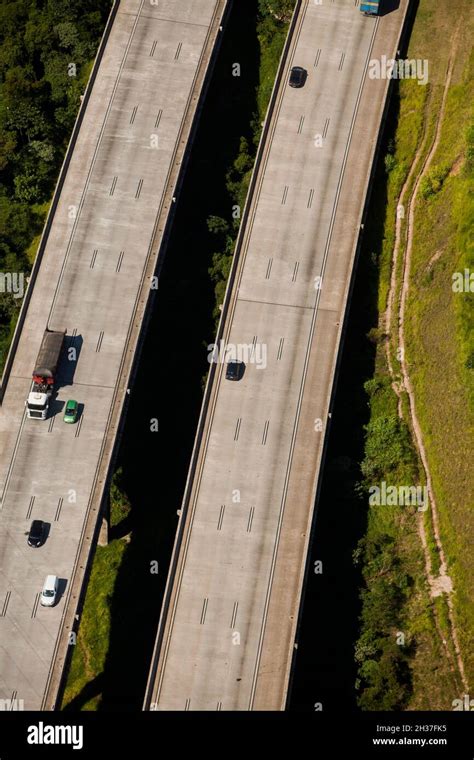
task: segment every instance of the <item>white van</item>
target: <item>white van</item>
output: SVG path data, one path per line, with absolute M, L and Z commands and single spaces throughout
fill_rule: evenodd
M 40 602 L 42 606 L 54 606 L 57 597 L 58 587 L 58 577 L 54 575 L 48 575 L 45 580 L 41 594 Z

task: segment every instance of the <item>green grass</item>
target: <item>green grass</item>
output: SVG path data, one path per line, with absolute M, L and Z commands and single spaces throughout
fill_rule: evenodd
M 266 43 L 266 39 L 263 35 L 259 35 L 261 55 L 260 60 L 260 67 L 259 86 L 257 95 L 258 115 L 260 122 L 264 120 L 275 80 L 276 71 L 277 71 L 287 32 L 287 25 L 282 26 L 275 26 L 270 43 Z M 256 130 L 255 140 L 259 136 L 261 130 Z
M 37 253 L 42 234 L 42 231 L 33 237 L 30 244 L 26 250 L 26 255 L 31 268 L 33 266 Z M 32 206 L 32 210 L 39 223 L 44 224 L 52 201 L 50 201 L 40 204 L 35 204 Z
M 97 547 L 95 554 L 76 643 L 73 654 L 62 705 L 62 709 L 67 708 L 89 683 L 99 676 L 103 671 L 109 647 L 110 631 L 110 606 L 113 595 L 116 575 L 124 558 L 127 547 L 126 541 L 122 539 L 113 541 L 104 547 Z M 100 703 L 100 693 L 82 705 L 82 710 L 96 710 Z
M 399 118 L 395 137 L 389 147 L 390 164 L 391 168 L 388 174 L 387 185 L 387 202 L 384 212 L 386 222 L 379 263 L 380 271 L 380 277 L 378 295 L 378 308 L 380 313 L 386 309 L 390 280 L 392 253 L 395 241 L 395 221 L 399 194 L 408 175 L 409 169 L 425 127 L 424 122 L 424 111 L 429 91 L 426 87 L 421 87 L 413 80 L 401 80 L 398 84 L 398 92 L 400 100 Z
M 62 705 L 63 709 L 68 707 L 87 685 L 102 674 L 108 653 L 110 636 L 111 607 L 116 577 L 124 559 L 128 544 L 127 538 L 113 540 L 106 546 L 96 548 L 75 647 L 73 654 Z M 130 502 L 121 488 L 122 471 L 120 467 L 113 476 L 110 491 L 110 528 L 115 527 L 128 517 L 130 510 Z M 101 697 L 100 693 L 84 703 L 80 709 L 87 710 L 97 710 L 100 703 Z
M 112 480 L 110 490 L 110 527 L 113 528 L 119 525 L 128 517 L 131 508 L 130 501 L 124 492 L 122 482 L 122 468 L 119 468 L 114 474 Z
M 474 448 L 474 436 L 472 406 L 472 371 L 465 368 L 466 343 L 470 336 L 465 334 L 464 305 L 455 301 L 465 297 L 452 294 L 450 280 L 459 260 L 454 196 L 459 190 L 449 181 L 443 191 L 428 203 L 418 217 L 415 245 L 417 256 L 413 270 L 414 292 L 408 304 L 407 337 L 407 355 L 417 402 L 417 412 L 422 429 L 440 515 L 441 533 L 459 600 L 464 600 L 456 608 L 464 645 L 463 650 L 469 661 L 468 671 L 472 680 L 474 676 L 474 598 L 472 588 L 474 565 L 471 542 L 474 531 L 474 487 L 470 462 Z M 443 255 L 433 266 L 429 285 L 424 278 L 430 256 L 440 249 Z M 470 211 L 466 202 L 464 213 Z
M 428 58 L 430 65 L 430 84 L 425 88 L 412 81 L 399 82 L 400 106 L 396 128 L 385 159 L 387 203 L 384 208 L 376 199 L 384 194 L 374 189 L 373 213 L 384 219 L 383 237 L 376 254 L 379 278 L 376 297 L 379 315 L 385 311 L 390 281 L 391 259 L 395 236 L 395 214 L 399 195 L 422 139 L 426 136 L 426 146 L 408 190 L 409 195 L 433 137 L 437 112 L 441 102 L 448 57 L 452 52 L 453 16 L 461 22 L 461 33 L 443 127 L 442 140 L 432 165 L 431 182 L 417 209 L 412 271 L 405 335 L 410 373 L 414 384 L 417 409 L 433 474 L 433 483 L 441 515 L 442 537 L 456 589 L 455 603 L 463 651 L 472 682 L 473 668 L 474 597 L 471 580 L 474 572 L 474 559 L 468 547 L 474 531 L 474 494 L 468 459 L 473 449 L 472 424 L 472 371 L 467 367 L 472 350 L 474 320 L 471 297 L 454 299 L 450 285 L 451 273 L 472 264 L 473 205 L 472 181 L 463 168 L 469 148 L 466 135 L 473 118 L 473 90 L 472 63 L 468 62 L 472 32 L 472 10 L 468 0 L 456 0 L 448 6 L 428 0 L 421 0 L 407 57 Z M 400 567 L 413 583 L 408 594 L 401 594 L 393 616 L 407 634 L 410 677 L 402 701 L 406 709 L 449 709 L 460 685 L 436 630 L 434 613 L 445 637 L 449 631 L 446 599 L 430 600 L 426 584 L 423 554 L 413 515 L 394 508 L 371 508 L 368 515 L 367 540 L 373 543 L 388 535 L 394 540 Z M 373 462 L 377 451 L 376 422 L 396 414 L 397 399 L 388 379 L 384 345 L 378 342 L 375 375 L 367 385 L 371 415 L 366 453 Z M 375 621 L 372 586 L 369 582 L 363 592 L 362 637 Z M 414 447 L 410 445 L 411 468 L 401 462 L 396 467 L 398 484 L 415 472 L 423 483 Z M 428 515 L 424 515 L 429 550 L 434 572 L 439 568 L 439 559 Z M 391 627 L 387 624 L 381 626 L 387 652 L 392 651 L 390 643 Z M 407 395 L 402 393 L 403 419 L 409 419 Z M 392 362 L 397 375 L 396 339 L 393 335 Z M 383 479 L 393 478 L 393 467 L 382 468 Z M 391 683 L 394 706 L 399 695 L 395 684 Z M 371 559 L 365 555 L 363 559 L 365 578 Z M 398 284 L 401 278 L 401 257 L 397 271 Z M 382 332 L 380 328 L 371 330 L 374 336 Z M 380 672 L 386 666 L 381 656 Z M 366 619 L 372 605 L 371 620 Z M 441 47 L 439 39 L 447 40 Z
M 434 486 L 440 517 L 441 535 L 455 589 L 454 604 L 464 660 L 469 682 L 474 681 L 474 593 L 472 587 L 474 565 L 471 544 L 474 533 L 474 486 L 470 461 L 474 447 L 474 372 L 467 365 L 474 348 L 474 294 L 454 294 L 451 286 L 453 273 L 474 266 L 473 245 L 474 215 L 474 174 L 467 161 L 469 128 L 474 122 L 474 55 L 470 54 L 469 31 L 472 37 L 474 22 L 471 4 L 460 1 L 455 3 L 457 18 L 463 18 L 453 80 L 448 95 L 440 142 L 431 167 L 445 167 L 443 182 L 437 191 L 417 200 L 411 280 L 406 323 L 407 358 Z M 444 15 L 441 7 L 436 14 Z

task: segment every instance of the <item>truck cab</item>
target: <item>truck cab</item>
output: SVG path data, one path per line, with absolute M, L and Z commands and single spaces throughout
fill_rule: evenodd
M 360 11 L 365 15 L 378 15 L 380 11 L 381 0 L 361 0 Z
M 41 393 L 33 391 L 29 393 L 26 405 L 27 407 L 27 414 L 29 418 L 42 419 L 46 419 L 49 405 L 49 395 L 46 393 Z

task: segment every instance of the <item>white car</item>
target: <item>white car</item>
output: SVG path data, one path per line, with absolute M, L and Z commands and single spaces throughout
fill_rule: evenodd
M 57 576 L 53 575 L 48 575 L 45 580 L 41 594 L 40 602 L 42 606 L 54 606 L 57 599 L 58 585 L 59 580 Z

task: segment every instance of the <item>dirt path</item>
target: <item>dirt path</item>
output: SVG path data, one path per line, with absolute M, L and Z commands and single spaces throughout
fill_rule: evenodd
M 440 561 L 439 576 L 434 576 L 425 527 L 423 513 L 418 511 L 418 527 L 424 552 L 426 574 L 432 598 L 446 593 L 452 643 L 455 652 L 456 664 L 465 692 L 469 692 L 455 621 L 452 597 L 453 583 L 447 572 L 447 564 L 439 528 L 439 515 L 421 429 L 417 415 L 414 393 L 405 356 L 405 314 L 410 281 L 415 211 L 416 202 L 421 181 L 428 172 L 439 144 L 448 91 L 450 86 L 460 28 L 458 27 L 454 36 L 451 55 L 448 66 L 441 106 L 437 118 L 435 135 L 430 148 L 416 179 L 412 193 L 407 203 L 408 215 L 406 233 L 406 244 L 403 259 L 403 274 L 400 303 L 398 309 L 398 344 L 402 381 L 401 385 L 396 381 L 390 353 L 390 339 L 386 341 L 387 364 L 393 381 L 392 386 L 398 397 L 398 413 L 401 418 L 403 414 L 401 399 L 401 391 L 406 391 L 409 400 L 410 420 L 417 449 L 424 469 L 431 510 L 433 533 Z M 395 241 L 392 257 L 392 272 L 385 319 L 385 331 L 389 336 L 395 309 L 395 300 L 397 296 L 397 271 L 401 246 L 403 215 L 397 212 Z M 416 172 L 420 158 L 425 150 L 428 137 L 425 131 L 408 175 L 399 197 L 398 209 L 404 208 L 405 195 Z M 452 657 L 435 612 L 436 627 L 447 654 Z

